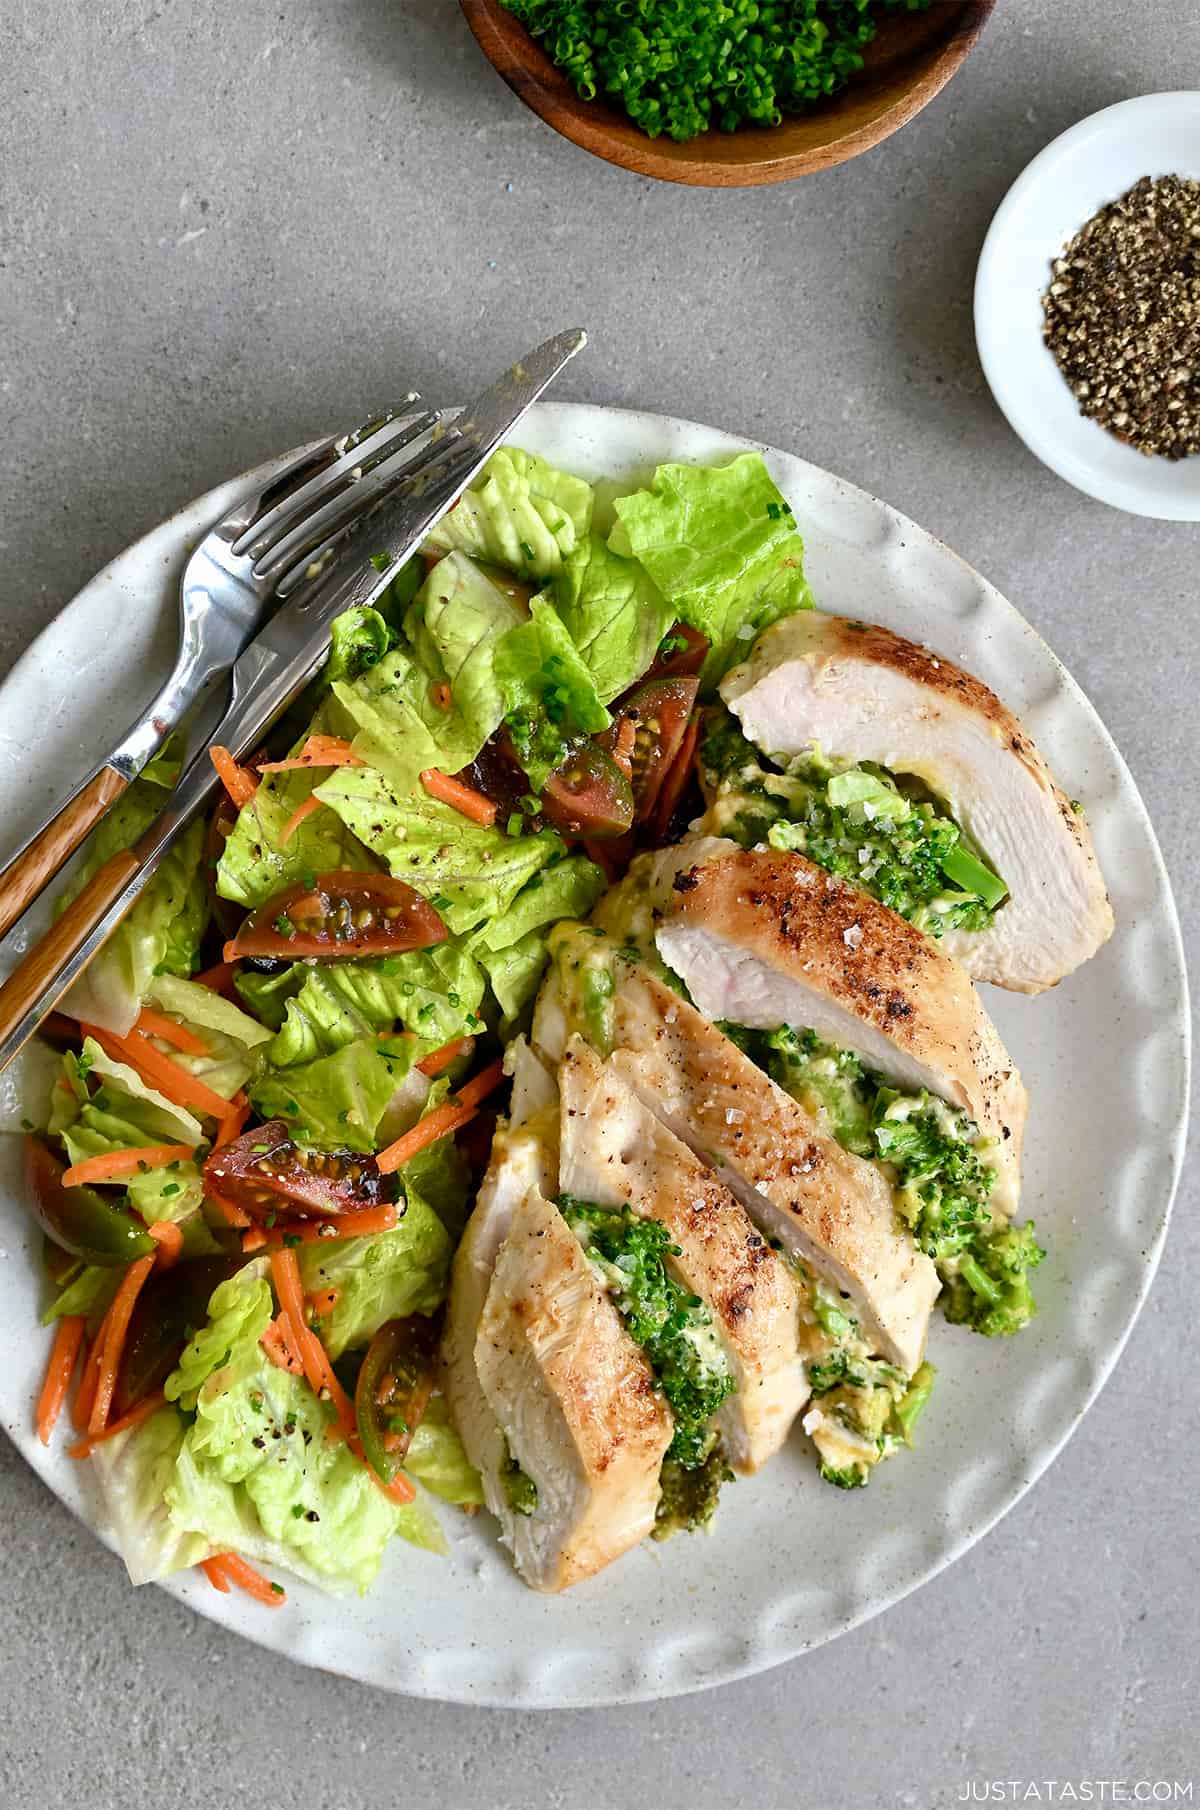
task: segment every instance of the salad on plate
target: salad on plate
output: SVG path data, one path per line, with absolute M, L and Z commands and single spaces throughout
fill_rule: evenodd
M 1017 1221 L 1026 1094 L 973 980 L 1038 993 L 1088 958 L 1111 931 L 1111 914 L 1081 809 L 1061 793 L 1028 735 L 982 682 L 912 641 L 815 608 L 793 512 L 757 453 L 711 467 L 671 463 L 603 506 L 589 484 L 516 447 L 502 449 L 377 603 L 337 619 L 325 670 L 247 764 L 211 749 L 227 795 L 209 822 L 196 822 L 20 1061 L 29 1204 L 41 1230 L 49 1355 L 36 1426 L 88 1465 L 134 1582 L 202 1565 L 213 1586 L 281 1605 L 288 1572 L 333 1591 L 366 1591 L 394 1540 L 445 1554 L 456 1516 L 491 1513 L 526 1583 L 555 1591 L 589 1576 L 642 1540 L 711 1527 L 722 1490 L 803 1437 L 822 1479 L 850 1491 L 913 1439 L 935 1381 L 926 1348 L 932 1311 L 986 1336 L 1015 1334 L 1036 1311 L 1030 1276 L 1044 1257 L 1032 1224 Z M 73 887 L 147 827 L 179 772 L 181 748 L 168 744 L 97 831 Z

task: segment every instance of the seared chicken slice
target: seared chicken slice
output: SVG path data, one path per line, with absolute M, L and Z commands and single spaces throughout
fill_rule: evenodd
M 817 743 L 826 755 L 870 761 L 916 777 L 941 800 L 1011 891 L 983 932 L 950 931 L 942 943 L 974 976 L 1020 992 L 1037 993 L 1055 984 L 1094 954 L 1113 932 L 1113 916 L 1088 830 L 1018 720 L 980 680 L 930 651 L 881 627 L 816 612 L 802 612 L 772 627 L 759 639 L 749 659 L 726 677 L 719 689 L 750 740 L 769 755 L 795 755 Z
M 794 1278 L 714 1172 L 644 1106 L 620 1075 L 576 1035 L 569 1040 L 560 1069 L 561 1119 L 561 1185 L 563 1192 L 604 1207 L 628 1207 L 636 1216 L 660 1222 L 678 1250 L 668 1261 L 677 1281 L 700 1300 L 712 1315 L 712 1329 L 736 1386 L 715 1417 L 731 1464 L 752 1473 L 780 1448 L 809 1391 L 798 1343 L 800 1295 Z
M 878 1165 L 849 1153 L 819 1127 L 818 1122 L 700 1014 L 641 966 L 619 960 L 613 1006 L 611 1064 L 650 1109 L 704 1161 L 716 1164 L 719 1177 L 763 1233 L 835 1290 L 847 1295 L 873 1344 L 887 1358 L 910 1374 L 922 1360 L 931 1307 L 940 1287 L 934 1266 L 898 1225 L 892 1190 Z M 568 1034 L 558 977 L 570 951 L 564 948 L 543 985 L 534 1021 L 534 1040 L 551 1060 L 562 1060 Z
M 937 944 L 880 903 L 797 855 L 767 850 L 736 853 L 679 873 L 674 882 L 674 903 L 657 930 L 656 943 L 664 962 L 682 978 L 703 1015 L 753 1028 L 811 1028 L 824 1041 L 857 1054 L 867 1066 L 909 1091 L 925 1089 L 967 1112 L 993 1146 L 987 1155 L 997 1174 L 991 1203 L 997 1213 L 1010 1217 L 1018 1203 L 1026 1095 L 1017 1070 L 963 969 Z
M 654 1528 L 662 1461 L 673 1434 L 672 1419 L 641 1350 L 628 1336 L 608 1295 L 595 1278 L 582 1247 L 557 1209 L 531 1188 L 517 1206 L 499 1251 L 473 1349 L 479 1389 L 497 1429 L 485 1452 L 466 1448 L 483 1476 L 488 1505 L 499 1518 L 520 1575 L 536 1590 L 559 1591 L 593 1574 L 641 1541 Z M 504 1479 L 514 1462 L 537 1490 L 530 1513 L 517 1512 Z
M 498 1479 L 505 1459 L 503 1434 L 481 1389 L 475 1363 L 475 1341 L 500 1248 L 509 1232 L 516 1208 L 530 1191 L 557 1193 L 557 1096 L 552 1088 L 550 1109 L 536 1123 L 522 1129 L 502 1125 L 495 1134 L 490 1164 L 454 1257 L 441 1352 L 441 1383 L 451 1413 L 472 1462 L 484 1478 L 490 1507 L 499 1515 Z M 538 1060 L 527 1052 L 529 1062 Z

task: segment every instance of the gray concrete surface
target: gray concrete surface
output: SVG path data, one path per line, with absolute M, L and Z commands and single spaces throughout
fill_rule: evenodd
M 904 134 L 847 167 L 798 185 L 760 192 L 689 193 L 613 171 L 557 138 L 521 109 L 480 58 L 452 0 L 105 0 L 10 0 L 0 11 L 0 652 L 6 665 L 95 568 L 179 503 L 226 475 L 393 395 L 403 376 L 434 396 L 459 397 L 535 336 L 583 319 L 595 337 L 563 393 L 693 416 L 791 447 L 887 496 L 977 564 L 1032 618 L 1075 672 L 1124 749 L 1157 823 L 1190 933 L 1196 930 L 1197 530 L 1126 518 L 1078 495 L 1033 462 L 992 406 L 974 356 L 970 303 L 974 261 L 992 210 L 1026 160 L 1066 125 L 1110 101 L 1194 80 L 1200 39 L 1193 0 L 1004 0 L 981 47 L 948 91 Z M 982 1780 L 1190 1780 L 1197 1762 L 1197 1516 L 1195 1352 L 1196 1189 L 1185 1185 L 1157 1289 L 1114 1380 L 1052 1473 L 984 1544 L 923 1592 L 838 1644 L 760 1679 L 682 1701 L 597 1713 L 512 1714 L 403 1702 L 264 1657 L 152 1591 L 139 1592 L 5 1447 L 0 1452 L 0 1802 L 8 1809 L 367 1807 L 710 1810 L 949 1805 Z

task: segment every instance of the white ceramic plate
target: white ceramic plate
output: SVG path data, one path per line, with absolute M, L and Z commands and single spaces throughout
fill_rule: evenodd
M 1158 849 L 1128 771 L 1089 704 L 1043 643 L 993 588 L 932 537 L 862 492 L 802 461 L 767 449 L 771 470 L 792 503 L 807 543 L 807 570 L 821 602 L 919 637 L 980 673 L 1021 713 L 1070 792 L 1085 800 L 1117 914 L 1118 933 L 1102 954 L 1058 990 L 1036 1001 L 989 991 L 987 1001 L 1024 1072 L 1031 1095 L 1025 1202 L 1051 1253 L 1037 1276 L 1041 1315 L 1018 1339 L 991 1343 L 936 1322 L 931 1352 L 941 1374 L 915 1450 L 886 1464 L 868 1489 L 849 1496 L 821 1484 L 801 1437 L 758 1478 L 731 1487 L 715 1535 L 644 1546 L 599 1578 L 558 1598 L 540 1598 L 519 1583 L 486 1522 L 446 1513 L 454 1554 L 445 1561 L 393 1544 L 375 1588 L 363 1601 L 334 1601 L 290 1582 L 287 1607 L 271 1613 L 190 1573 L 167 1587 L 203 1613 L 293 1658 L 413 1695 L 503 1705 L 583 1705 L 671 1695 L 756 1671 L 813 1647 L 885 1608 L 959 1555 L 1013 1505 L 1061 1447 L 1113 1366 L 1154 1275 L 1178 1167 L 1185 1114 L 1188 1022 L 1179 932 Z M 0 847 L 6 846 L 136 707 L 172 651 L 175 579 L 187 545 L 267 468 L 215 490 L 130 549 L 88 586 L 27 653 L 0 693 L 0 718 L 23 758 L 0 763 Z M 50 1487 L 104 1536 L 82 1467 L 34 1440 L 30 1412 L 47 1342 L 35 1324 L 39 1286 L 12 1150 L 0 1155 L 0 1413 L 10 1436 Z M 661 460 L 724 461 L 745 444 L 694 424 L 600 408 L 543 405 L 528 418 L 521 442 L 585 476 L 631 481 Z
M 1046 147 L 1018 178 L 995 215 L 980 256 L 975 291 L 976 336 L 981 362 L 997 403 L 1031 451 L 1053 470 L 1088 495 L 1131 512 L 1163 519 L 1200 520 L 1200 455 L 1174 462 L 1136 452 L 1081 413 L 1042 337 L 1042 298 L 1049 280 L 1051 260 L 1099 208 L 1122 195 L 1144 175 L 1200 177 L 1200 91 L 1176 91 L 1140 97 L 1113 105 L 1078 123 Z

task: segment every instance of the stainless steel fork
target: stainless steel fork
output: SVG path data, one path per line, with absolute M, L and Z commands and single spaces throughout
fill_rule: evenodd
M 413 412 L 419 394 L 410 391 L 395 409 L 373 417 L 351 433 L 329 439 L 302 453 L 262 490 L 240 501 L 206 536 L 187 562 L 181 583 L 179 652 L 171 675 L 112 750 L 81 781 L 74 791 L 10 858 L 0 873 L 0 938 L 8 931 L 161 747 L 208 685 L 231 669 L 239 654 L 280 599 L 279 574 L 311 552 L 306 573 L 320 569 L 336 542 L 385 491 L 405 465 L 396 455 L 440 422 L 440 411 Z

